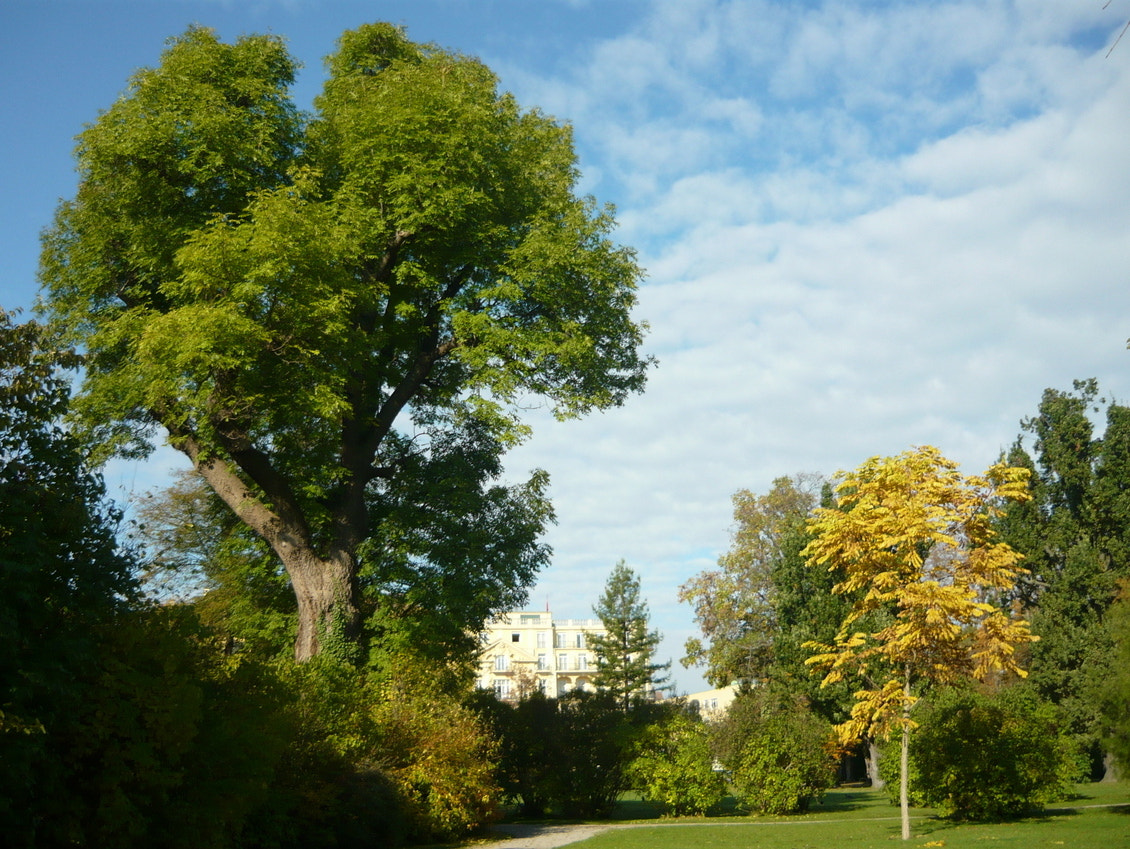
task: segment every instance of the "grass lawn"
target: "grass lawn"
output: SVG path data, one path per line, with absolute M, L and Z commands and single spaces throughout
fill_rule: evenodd
M 1067 849 L 1130 849 L 1130 783 L 1080 785 L 1073 797 L 1049 806 L 1042 814 L 998 824 L 963 824 L 935 817 L 931 810 L 912 809 L 912 839 L 902 844 L 898 808 L 890 804 L 885 794 L 859 789 L 838 789 L 827 794 L 823 803 L 807 814 L 790 817 L 724 817 L 647 820 L 647 824 L 629 828 L 615 828 L 580 843 L 570 844 L 578 849 L 745 849 L 890 849 L 894 845 L 956 849 L 1032 849 L 1061 846 Z M 622 807 L 631 810 L 634 806 L 630 803 Z

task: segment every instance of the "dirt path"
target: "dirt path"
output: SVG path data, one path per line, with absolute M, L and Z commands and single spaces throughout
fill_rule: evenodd
M 603 825 L 552 825 L 506 824 L 493 827 L 493 831 L 510 835 L 512 839 L 500 842 L 497 846 L 501 849 L 552 849 L 583 840 L 610 829 L 625 826 Z

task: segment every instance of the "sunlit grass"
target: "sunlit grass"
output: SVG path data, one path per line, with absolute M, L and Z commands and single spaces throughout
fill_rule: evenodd
M 879 849 L 901 844 L 899 814 L 884 794 L 869 790 L 841 789 L 828 793 L 823 804 L 806 814 L 792 817 L 713 817 L 655 821 L 633 828 L 617 827 L 573 846 L 579 849 L 681 849 L 688 846 L 716 849 L 746 849 L 752 845 L 760 849 Z M 912 809 L 912 838 L 905 845 L 916 847 L 946 847 L 950 849 L 1063 846 L 1067 849 L 1119 849 L 1130 846 L 1130 784 L 1081 785 L 1072 798 L 1054 804 L 1041 814 L 1005 823 L 965 824 L 937 817 L 932 810 Z M 1101 805 L 1120 805 L 1113 808 L 1093 807 Z
M 1043 812 L 1009 822 L 980 824 L 961 823 L 939 817 L 930 809 L 912 809 L 912 838 L 903 844 L 898 810 L 882 792 L 858 788 L 840 788 L 829 792 L 809 813 L 786 817 L 734 816 L 732 803 L 718 816 L 661 819 L 655 807 L 634 797 L 622 799 L 612 819 L 595 823 L 610 826 L 608 831 L 569 846 L 579 849 L 745 849 L 891 849 L 896 846 L 956 849 L 1056 849 L 1130 849 L 1130 782 L 1079 785 L 1071 797 L 1048 806 Z M 464 844 L 505 849 L 506 841 L 495 838 Z

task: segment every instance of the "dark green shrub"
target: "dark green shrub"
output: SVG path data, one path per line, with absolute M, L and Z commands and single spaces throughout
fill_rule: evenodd
M 676 816 L 705 814 L 720 803 L 727 793 L 725 779 L 715 770 L 709 730 L 698 717 L 679 710 L 667 718 L 646 727 L 636 743 L 635 754 L 628 771 L 630 781 L 646 800 L 660 804 L 666 814 Z
M 1041 700 L 1026 686 L 1013 686 L 990 696 L 970 689 L 952 689 L 939 692 L 916 715 L 919 726 L 912 734 L 909 753 L 911 792 L 916 804 L 926 804 L 960 819 L 993 820 L 1022 814 L 1064 794 L 1078 777 L 1079 766 L 1073 744 L 1061 728 L 1055 707 Z
M 755 813 L 784 814 L 806 810 L 812 800 L 821 798 L 824 791 L 834 783 L 836 767 L 830 724 L 818 717 L 800 700 L 760 690 L 738 696 L 716 732 L 717 748 L 720 759 L 730 772 L 732 785 L 741 805 Z
M 568 817 L 603 817 L 609 814 L 619 796 L 628 786 L 626 769 L 630 754 L 634 730 L 630 720 L 610 694 L 573 691 L 557 700 L 558 720 L 554 767 L 548 775 L 548 795 L 557 811 Z

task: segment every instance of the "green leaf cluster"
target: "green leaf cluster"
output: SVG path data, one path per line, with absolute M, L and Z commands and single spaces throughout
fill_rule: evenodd
M 910 785 L 916 804 L 931 806 L 958 819 L 995 820 L 1020 815 L 1062 797 L 1079 778 L 1079 754 L 1063 723 L 1062 712 L 1039 698 L 1030 686 L 1012 686 L 991 695 L 967 688 L 941 690 L 929 699 L 910 741 Z
M 726 782 L 721 772 L 716 771 L 710 729 L 697 717 L 682 711 L 678 711 L 645 727 L 636 744 L 635 753 L 628 770 L 629 779 L 644 799 L 658 803 L 666 815 L 675 816 L 705 815 L 720 804 L 727 794 Z
M 807 810 L 812 801 L 820 799 L 827 788 L 833 786 L 836 773 L 836 749 L 830 724 L 813 713 L 801 699 L 759 689 L 739 695 L 716 730 L 716 753 L 729 773 L 734 792 L 743 807 L 758 814 L 786 814 Z

